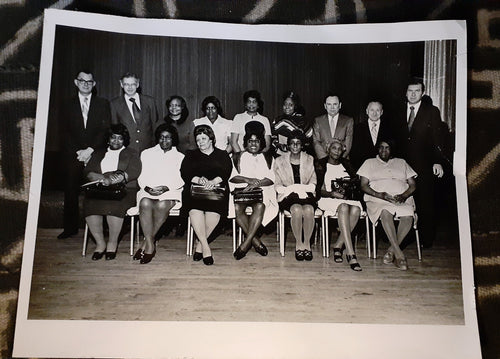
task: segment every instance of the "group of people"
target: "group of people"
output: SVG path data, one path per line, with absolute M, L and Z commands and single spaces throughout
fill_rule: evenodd
M 355 126 L 352 118 L 340 113 L 342 104 L 337 94 L 327 94 L 324 102 L 325 114 L 311 121 L 307 119 L 298 95 L 290 91 L 283 96 L 283 113 L 271 121 L 258 111 L 263 108 L 260 92 L 253 90 L 245 92 L 243 99 L 245 111 L 236 115 L 232 121 L 225 119 L 220 100 L 211 95 L 202 100 L 201 111 L 206 116 L 190 121 L 186 101 L 180 96 L 172 96 L 166 100 L 167 116 L 160 119 L 153 97 L 138 93 L 139 77 L 131 73 L 124 74 L 119 82 L 124 93 L 109 102 L 93 94 L 96 82 L 91 71 L 81 70 L 73 81 L 79 92 L 61 108 L 64 127 L 66 184 L 65 189 L 64 230 L 58 237 L 66 238 L 78 232 L 78 196 L 83 174 L 86 182 L 93 181 L 106 186 L 117 183 L 125 184 L 126 195 L 120 199 L 85 198 L 84 206 L 85 218 L 97 245 L 92 260 L 115 259 L 119 235 L 127 209 L 137 206 L 144 238 L 133 258 L 144 264 L 149 263 L 156 254 L 155 237 L 173 208 L 180 208 L 180 224 L 185 223 L 188 215 L 197 238 L 193 259 L 211 265 L 214 261 L 210 248 L 214 230 L 223 217 L 234 217 L 246 236 L 234 253 L 235 260 L 242 260 L 252 247 L 263 257 L 269 252 L 260 238 L 259 228 L 270 223 L 280 210 L 290 212 L 292 230 L 296 243 L 295 258 L 300 261 L 313 259 L 310 242 L 314 229 L 314 216 L 317 208 L 337 217 L 340 234 L 333 246 L 334 262 L 343 263 L 343 250 L 347 262 L 354 271 L 361 271 L 352 243 L 351 235 L 364 208 L 373 224 L 380 220 L 391 244 L 382 260 L 406 271 L 408 263 L 400 246 L 412 225 L 416 202 L 420 217 L 424 246 L 432 245 L 434 234 L 433 192 L 434 176 L 441 177 L 443 173 L 439 131 L 441 122 L 439 110 L 430 103 L 423 101 L 425 88 L 421 80 L 412 80 L 407 87 L 407 104 L 399 122 L 382 120 L 383 108 L 379 101 L 369 102 L 366 111 L 368 118 Z M 103 217 L 108 222 L 109 240 L 104 240 Z M 400 220 L 399 227 L 394 225 L 395 216 Z M 365 194 L 361 199 L 356 187 Z

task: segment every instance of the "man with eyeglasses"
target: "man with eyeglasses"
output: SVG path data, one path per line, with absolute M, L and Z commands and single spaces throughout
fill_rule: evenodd
M 77 93 L 62 106 L 59 118 L 63 131 L 64 154 L 63 161 L 64 166 L 61 171 L 64 175 L 64 231 L 58 235 L 59 240 L 67 238 L 78 233 L 79 221 L 79 196 L 80 188 L 83 178 L 83 170 L 95 149 L 105 147 L 104 134 L 110 125 L 111 119 L 110 106 L 108 100 L 95 95 L 95 81 L 92 72 L 87 70 L 78 71 L 73 83 L 77 89 Z
M 111 120 L 113 124 L 121 123 L 126 126 L 130 135 L 130 145 L 127 147 L 135 149 L 140 154 L 143 150 L 155 146 L 154 131 L 160 124 L 160 119 L 155 101 L 153 97 L 145 95 L 139 93 L 140 81 L 139 77 L 133 73 L 125 73 L 120 80 L 120 85 L 123 90 L 123 94 L 111 100 Z

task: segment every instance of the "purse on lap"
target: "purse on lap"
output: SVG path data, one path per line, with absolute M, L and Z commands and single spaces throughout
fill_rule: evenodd
M 361 195 L 359 179 L 356 177 L 340 177 L 342 178 L 337 178 L 331 181 L 331 185 L 332 191 L 338 192 L 344 194 L 346 200 L 361 200 Z
M 243 190 L 246 188 L 237 188 L 232 192 L 234 199 L 234 203 L 237 204 L 245 204 L 262 203 L 263 201 L 263 193 L 262 188 L 256 188 L 251 190 L 245 191 Z
M 191 184 L 190 192 L 192 199 L 199 200 L 203 200 L 220 201 L 224 200 L 225 196 L 225 187 L 217 186 L 213 189 L 206 189 L 203 185 L 195 184 Z
M 81 186 L 81 188 L 84 192 L 87 198 L 104 200 L 114 200 L 118 201 L 123 199 L 127 193 L 126 187 L 125 176 L 124 172 L 120 170 L 114 171 L 124 177 L 121 181 L 113 183 L 107 186 L 100 181 L 96 181 L 87 183 Z

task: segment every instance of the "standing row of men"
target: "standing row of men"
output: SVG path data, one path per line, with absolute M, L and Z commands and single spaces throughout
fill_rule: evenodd
M 349 157 L 355 168 L 359 168 L 366 159 L 375 157 L 378 153 L 377 142 L 382 139 L 390 139 L 394 141 L 396 157 L 404 158 L 418 174 L 416 179 L 417 189 L 414 195 L 419 219 L 419 227 L 422 238 L 421 242 L 424 247 L 431 247 L 434 241 L 436 229 L 435 196 L 435 177 L 440 178 L 444 175 L 443 164 L 445 160 L 443 153 L 442 123 L 439 109 L 432 105 L 431 101 L 424 101 L 425 87 L 421 79 L 412 79 L 408 84 L 406 92 L 406 105 L 402 106 L 395 117 L 390 120 L 382 119 L 383 107 L 380 102 L 374 101 L 369 103 L 366 110 L 368 121 L 363 121 L 355 125 L 352 118 L 339 113 L 342 105 L 338 95 L 332 94 L 326 97 L 324 106 L 327 113 L 316 118 L 313 127 L 313 144 L 320 172 L 324 171 L 328 157 L 327 150 L 332 138 L 338 138 L 344 141 L 346 149 L 344 156 Z
M 389 121 L 382 119 L 383 109 L 381 102 L 369 102 L 367 109 L 368 121 L 363 121 L 355 126 L 352 118 L 340 113 L 342 104 L 338 95 L 334 94 L 326 96 L 324 104 L 326 114 L 315 118 L 313 126 L 313 145 L 320 173 L 325 170 L 328 157 L 327 149 L 333 138 L 343 139 L 346 147 L 344 157 L 349 157 L 355 167 L 359 167 L 366 159 L 375 157 L 377 153 L 376 144 L 379 139 L 395 139 L 398 157 L 405 158 L 418 175 L 417 180 L 417 190 L 415 194 L 423 245 L 428 248 L 432 245 L 435 234 L 434 192 L 435 178 L 443 176 L 440 129 L 441 121 L 439 110 L 431 104 L 422 101 L 425 90 L 424 84 L 419 80 L 413 80 L 408 85 L 406 95 L 407 103 L 398 116 Z M 79 72 L 73 81 L 79 92 L 61 107 L 60 118 L 64 119 L 64 168 L 66 172 L 65 181 L 64 231 L 57 238 L 66 238 L 77 233 L 79 222 L 78 198 L 83 170 L 94 150 L 101 145 L 104 133 L 111 123 L 123 123 L 130 132 L 130 146 L 139 152 L 154 145 L 153 131 L 161 121 L 153 98 L 136 92 L 140 85 L 138 76 L 128 73 L 122 76 L 120 83 L 124 93 L 108 102 L 92 93 L 96 83 L 91 72 L 85 70 Z

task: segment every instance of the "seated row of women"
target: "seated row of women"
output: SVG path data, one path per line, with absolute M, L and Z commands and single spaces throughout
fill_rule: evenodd
M 295 258 L 300 261 L 313 259 L 310 243 L 314 228 L 314 215 L 317 207 L 328 214 L 337 216 L 340 233 L 334 245 L 334 262 L 343 262 L 343 251 L 346 250 L 346 259 L 352 270 L 361 271 L 352 243 L 351 234 L 357 223 L 363 208 L 359 198 L 349 198 L 345 189 L 337 186 L 338 180 L 346 177 L 355 178 L 359 175 L 369 218 L 374 224 L 379 218 L 391 244 L 384 257 L 384 263 L 395 263 L 402 271 L 407 269 L 406 259 L 399 246 L 411 227 L 414 209 L 412 194 L 415 189 L 415 173 L 403 159 L 391 158 L 391 144 L 389 140 L 380 141 L 378 156 L 365 162 L 356 174 L 342 155 L 346 147 L 341 140 L 334 140 L 329 148 L 329 158 L 325 176 L 318 201 L 316 194 L 317 179 L 313 157 L 303 151 L 304 138 L 302 131 L 294 131 L 288 138 L 288 151 L 275 159 L 264 154 L 265 140 L 262 125 L 255 121 L 246 125 L 243 143 L 245 151 L 232 159 L 227 152 L 216 147 L 216 136 L 209 125 L 198 125 L 193 134 L 198 149 L 181 154 L 177 149 L 178 135 L 175 127 L 165 124 L 159 126 L 155 133 L 157 146 L 144 150 L 139 156 L 127 147 L 129 140 L 127 129 L 122 125 L 112 125 L 108 135 L 108 150 L 93 155 L 85 170 L 88 180 L 100 182 L 105 185 L 118 182 L 126 182 L 127 194 L 121 201 L 85 198 L 85 212 L 87 224 L 97 244 L 92 260 L 115 259 L 119 234 L 125 214 L 130 207 L 137 205 L 144 238 L 133 258 L 144 264 L 149 263 L 156 254 L 155 236 L 173 208 L 182 204 L 181 213 L 188 215 L 197 238 L 193 259 L 211 266 L 214 262 L 208 239 L 222 217 L 235 218 L 245 234 L 244 240 L 234 253 L 234 258 L 241 261 L 252 247 L 263 257 L 269 252 L 258 235 L 260 227 L 269 224 L 276 216 L 280 209 L 291 213 L 291 228 L 296 241 Z M 106 217 L 109 228 L 109 239 L 106 244 L 102 226 L 103 216 Z M 395 216 L 402 219 L 396 232 L 393 220 Z

